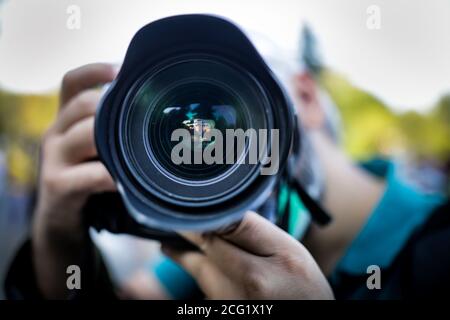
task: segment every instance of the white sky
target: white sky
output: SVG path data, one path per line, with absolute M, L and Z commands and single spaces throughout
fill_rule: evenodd
M 295 52 L 302 23 L 307 20 L 318 38 L 326 64 L 345 75 L 355 84 L 373 93 L 399 111 L 410 109 L 425 111 L 444 93 L 450 92 L 450 0 L 279 0 L 275 1 L 231 0 L 25 0 L 4 0 L 0 11 L 0 86 L 6 89 L 28 93 L 44 92 L 56 89 L 65 71 L 86 63 L 100 61 L 120 62 L 123 57 L 129 41 L 134 33 L 143 25 L 155 19 L 174 14 L 187 13 L 216 13 L 230 18 L 245 28 L 255 30 L 267 35 L 288 52 Z M 366 26 L 367 15 L 366 10 L 369 5 L 378 5 L 381 10 L 381 30 L 369 30 Z M 81 30 L 70 30 L 65 26 L 68 16 L 66 12 L 68 5 L 78 5 L 81 10 Z

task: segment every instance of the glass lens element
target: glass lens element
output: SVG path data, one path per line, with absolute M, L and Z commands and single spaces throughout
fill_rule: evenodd
M 201 81 L 194 81 L 175 86 L 158 100 L 150 117 L 148 132 L 149 143 L 155 156 L 161 165 L 172 174 L 185 179 L 196 180 L 207 180 L 224 172 L 230 167 L 226 163 L 226 154 L 234 151 L 227 148 L 225 139 L 226 135 L 226 129 L 241 129 L 245 130 L 248 125 L 245 120 L 245 109 L 233 95 L 225 89 L 213 83 L 208 83 Z M 208 146 L 214 152 L 215 136 L 211 134 L 213 129 L 220 131 L 222 139 L 215 147 L 222 149 L 220 158 L 216 163 L 206 164 L 203 160 L 203 153 Z M 189 151 L 190 163 L 174 164 L 171 153 L 175 146 L 179 143 L 183 143 L 183 150 Z M 185 129 L 190 135 L 190 140 L 171 141 L 172 133 L 178 129 Z M 196 162 L 196 157 L 200 157 L 201 163 Z

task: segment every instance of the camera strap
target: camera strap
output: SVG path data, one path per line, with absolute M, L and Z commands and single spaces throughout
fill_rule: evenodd
M 313 221 L 319 225 L 324 226 L 328 224 L 331 220 L 331 216 L 319 205 L 319 203 L 310 196 L 301 185 L 297 178 L 292 173 L 291 166 L 287 165 L 284 169 L 283 173 L 277 187 L 277 207 L 280 208 L 279 201 L 280 203 L 280 196 L 283 188 L 287 188 L 287 197 L 285 205 L 283 205 L 283 211 L 279 217 L 277 225 L 284 230 L 290 233 L 289 230 L 296 229 L 289 225 L 294 220 L 292 216 L 291 206 L 293 205 L 292 200 L 293 192 L 297 195 L 301 203 L 308 212 L 312 221 Z

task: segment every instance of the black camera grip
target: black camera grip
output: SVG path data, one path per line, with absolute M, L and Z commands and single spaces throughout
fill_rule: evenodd
M 121 234 L 128 234 L 140 237 L 159 241 L 181 250 L 196 250 L 197 248 L 174 232 L 170 232 L 153 229 L 139 224 L 129 215 L 125 206 L 120 196 L 117 192 L 108 192 L 94 195 L 89 198 L 83 209 L 83 216 L 87 226 L 92 227 L 98 231 L 102 230 L 106 230 L 112 233 Z

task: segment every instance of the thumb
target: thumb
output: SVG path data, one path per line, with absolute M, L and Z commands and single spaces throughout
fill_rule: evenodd
M 298 241 L 266 219 L 254 212 L 247 212 L 238 226 L 229 232 L 224 234 L 220 234 L 220 237 L 249 252 L 261 256 L 272 256 L 279 252 L 279 249 L 285 249 L 291 246 L 298 246 Z

